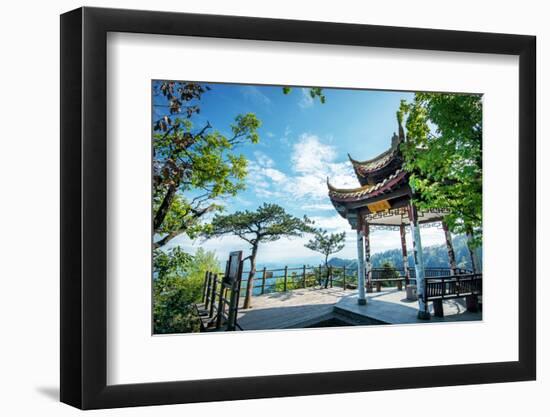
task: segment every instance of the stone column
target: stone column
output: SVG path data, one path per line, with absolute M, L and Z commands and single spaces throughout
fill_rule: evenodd
M 366 305 L 365 286 L 365 268 L 364 251 L 363 232 L 358 225 L 357 232 L 357 250 L 358 272 L 358 305 Z
M 473 236 L 472 232 L 469 230 L 466 234 L 467 238 L 467 244 L 472 264 L 472 268 L 474 273 L 481 273 L 481 265 L 476 251 L 472 248 Z
M 443 222 L 442 220 L 442 226 L 445 236 L 446 245 L 448 254 L 450 268 L 451 270 L 451 275 L 456 275 L 457 273 L 457 268 L 455 254 L 454 249 L 452 243 L 452 237 L 447 225 L 444 220 Z
M 372 282 L 372 276 L 370 250 L 370 231 L 369 224 L 365 221 L 363 225 L 364 242 L 365 252 L 365 273 L 367 282 L 366 287 L 367 292 L 370 293 L 373 291 Z
M 408 261 L 408 256 L 406 242 L 406 237 L 405 224 L 401 222 L 400 227 L 400 232 L 401 246 L 403 261 L 403 265 L 405 277 L 405 285 L 409 285 L 410 283 L 410 275 Z
M 428 310 L 428 306 L 424 299 L 425 277 L 425 273 L 421 240 L 416 207 L 412 203 L 409 207 L 409 214 L 410 226 L 413 244 L 413 254 L 415 265 L 416 281 L 419 309 L 417 317 L 422 320 L 430 320 L 430 314 Z

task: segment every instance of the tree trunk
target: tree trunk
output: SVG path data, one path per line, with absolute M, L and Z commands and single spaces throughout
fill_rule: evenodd
M 177 190 L 177 185 L 170 185 L 162 202 L 158 209 L 154 219 L 154 230 L 156 233 L 161 226 L 166 216 L 171 205 Z
M 256 258 L 258 246 L 259 245 L 255 244 L 252 249 L 251 260 L 251 267 L 248 278 L 245 298 L 243 306 L 243 309 L 251 308 L 251 300 L 253 292 L 254 282 L 254 278 L 256 271 Z

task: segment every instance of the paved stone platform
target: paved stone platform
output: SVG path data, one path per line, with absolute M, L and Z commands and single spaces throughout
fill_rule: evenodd
M 245 330 L 257 330 L 293 328 L 300 323 L 322 318 L 332 313 L 337 302 L 346 296 L 350 296 L 355 291 L 348 290 L 344 291 L 340 288 L 317 288 L 298 289 L 286 292 L 281 292 L 252 297 L 252 308 L 246 310 L 240 309 L 238 315 L 238 324 Z
M 396 289 L 389 289 L 381 292 L 367 293 L 367 305 L 358 305 L 356 292 L 351 296 L 342 297 L 335 306 L 336 311 L 346 314 L 364 316 L 381 321 L 387 324 L 402 324 L 434 322 L 471 321 L 482 319 L 482 312 L 472 313 L 466 310 L 464 299 L 454 299 L 443 301 L 444 317 L 442 318 L 433 316 L 433 305 L 429 302 L 429 309 L 432 316 L 430 321 L 421 320 L 417 319 L 418 305 L 418 301 L 411 301 L 407 300 L 405 291 L 400 291 Z
M 343 290 L 339 288 L 322 288 L 316 287 L 262 295 L 253 297 L 252 302 L 253 308 L 239 311 L 238 322 L 244 330 L 261 330 L 298 328 L 302 325 L 325 319 L 334 313 L 343 314 L 352 318 L 366 318 L 387 324 L 427 323 L 417 319 L 417 301 L 406 301 L 406 293 L 395 288 L 386 289 L 382 292 L 367 293 L 367 305 L 361 306 L 357 304 L 357 294 L 355 290 Z M 463 298 L 444 301 L 443 305 L 445 318 L 433 317 L 433 305 L 429 304 L 430 311 L 432 315 L 431 322 L 445 322 L 482 320 L 482 313 L 471 313 L 466 310 Z

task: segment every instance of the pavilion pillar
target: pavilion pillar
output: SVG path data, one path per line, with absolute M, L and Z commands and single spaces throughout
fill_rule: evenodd
M 475 250 L 472 246 L 473 240 L 473 235 L 471 231 L 467 231 L 466 235 L 467 237 L 467 245 L 469 252 L 472 264 L 473 273 L 481 273 L 481 265 L 479 259 Z
M 408 256 L 406 242 L 406 235 L 405 224 L 401 222 L 400 227 L 400 231 L 401 247 L 403 260 L 403 264 L 405 280 L 405 284 L 406 286 L 410 284 L 410 275 L 408 261 Z
M 365 286 L 365 264 L 364 251 L 363 232 L 362 228 L 358 224 L 357 231 L 357 250 L 358 272 L 358 305 L 366 305 Z
M 413 256 L 415 265 L 417 293 L 419 306 L 419 309 L 417 317 L 422 320 L 430 320 L 430 314 L 428 310 L 428 305 L 424 299 L 425 277 L 425 272 L 422 247 L 416 207 L 412 203 L 409 207 L 409 214 L 410 226 L 413 244 Z
M 457 267 L 455 254 L 454 249 L 452 243 L 452 237 L 447 225 L 444 220 L 441 222 L 442 226 L 445 236 L 446 245 L 448 254 L 449 263 L 451 271 L 451 275 L 457 275 Z
M 372 276 L 370 250 L 370 229 L 369 224 L 365 221 L 363 224 L 364 246 L 365 250 L 365 269 L 366 281 L 367 281 L 366 285 L 366 289 L 367 293 L 372 293 L 373 289 L 372 284 Z

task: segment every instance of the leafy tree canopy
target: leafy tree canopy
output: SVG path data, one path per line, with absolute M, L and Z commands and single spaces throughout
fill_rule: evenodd
M 289 214 L 279 205 L 265 203 L 255 211 L 238 211 L 234 213 L 225 215 L 216 214 L 209 229 L 204 232 L 206 237 L 217 237 L 229 234 L 234 234 L 251 245 L 251 252 L 250 259 L 251 265 L 244 304 L 244 308 L 249 308 L 251 304 L 252 291 L 254 278 L 256 271 L 256 260 L 259 244 L 262 242 L 270 242 L 278 240 L 283 237 L 293 237 L 302 236 L 303 233 L 312 231 L 311 222 L 307 217 L 301 219 Z
M 247 171 L 247 162 L 245 156 L 235 153 L 235 148 L 244 143 L 259 143 L 258 128 L 262 125 L 253 113 L 237 115 L 230 127 L 230 135 L 225 135 L 214 129 L 208 122 L 196 128 L 192 122 L 192 117 L 200 113 L 199 99 L 211 89 L 203 84 L 188 82 L 161 82 L 155 86 L 155 110 L 164 112 L 163 116 L 153 121 L 153 186 L 154 233 L 161 238 L 156 241 L 156 247 L 161 247 L 180 234 L 185 233 L 193 237 L 202 231 L 203 227 L 199 221 L 208 213 L 221 210 L 221 206 L 213 202 L 216 197 L 231 196 L 244 188 Z
M 327 230 L 317 229 L 314 234 L 314 237 L 307 242 L 304 246 L 309 249 L 322 254 L 325 256 L 325 265 L 327 262 L 328 256 L 334 253 L 341 251 L 345 246 L 345 240 L 346 234 L 345 232 L 328 234 Z
M 202 295 L 205 271 L 220 272 L 219 263 L 214 252 L 207 252 L 200 247 L 194 255 L 190 255 L 184 252 L 178 247 L 166 251 L 155 249 L 154 256 L 154 261 L 156 276 L 153 282 L 153 321 L 155 334 L 170 333 L 179 333 L 198 332 L 200 328 L 200 321 L 193 303 L 199 302 Z
M 341 251 L 345 246 L 345 238 L 346 234 L 345 232 L 328 234 L 327 230 L 317 229 L 314 233 L 314 237 L 307 242 L 304 246 L 309 249 L 324 255 L 325 259 L 324 260 L 327 276 L 325 282 L 325 288 L 328 287 L 329 278 L 328 259 L 329 255 Z
M 154 270 L 158 277 L 163 277 L 169 275 L 184 275 L 187 268 L 192 264 L 193 256 L 185 252 L 180 247 L 176 247 L 168 251 L 156 250 L 153 253 L 153 260 Z
M 482 220 L 482 106 L 481 97 L 477 95 L 464 94 L 416 93 L 413 102 L 402 101 L 398 114 L 400 122 L 406 116 L 407 139 L 401 148 L 405 159 L 405 169 L 411 173 L 410 183 L 415 192 L 414 200 L 419 209 L 437 208 L 451 210 L 445 219 L 451 231 L 455 233 L 469 232 L 474 234 L 476 246 L 480 244 Z
M 302 236 L 304 232 L 309 232 L 312 230 L 310 225 L 312 222 L 306 217 L 301 219 L 291 215 L 284 210 L 280 205 L 265 203 L 255 211 L 245 210 L 226 215 L 221 215 L 217 214 L 214 218 L 211 225 L 211 230 L 205 234 L 209 237 L 221 236 L 227 234 L 234 234 L 252 245 L 256 245 L 261 242 L 268 242 L 275 241 L 284 236 L 289 237 L 298 236 Z
M 309 92 L 310 96 L 312 99 L 319 98 L 320 101 L 323 105 L 326 101 L 326 97 L 323 93 L 323 88 L 315 87 L 311 87 L 313 88 L 309 88 Z M 283 87 L 283 93 L 286 95 L 291 93 L 293 88 L 289 87 Z

